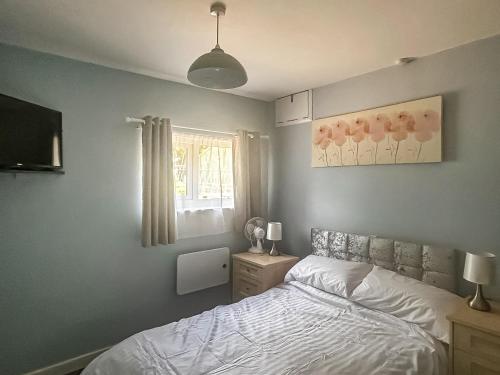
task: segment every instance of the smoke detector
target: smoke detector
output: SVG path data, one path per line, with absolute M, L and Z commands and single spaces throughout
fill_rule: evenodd
M 416 60 L 418 58 L 414 57 L 404 57 L 397 59 L 395 62 L 396 65 L 405 65 L 410 63 Z

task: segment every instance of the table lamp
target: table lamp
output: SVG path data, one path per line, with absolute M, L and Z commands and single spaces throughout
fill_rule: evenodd
M 277 256 L 279 255 L 279 251 L 277 250 L 275 241 L 279 241 L 282 240 L 282 224 L 279 222 L 269 222 L 267 228 L 267 234 L 266 238 L 273 241 L 272 249 L 271 249 L 269 254 L 272 256 Z
M 482 292 L 482 285 L 487 285 L 493 282 L 495 271 L 495 260 L 496 256 L 494 254 L 485 252 L 476 254 L 467 252 L 465 262 L 463 278 L 471 282 L 476 283 L 476 292 L 473 298 L 469 300 L 468 304 L 470 308 L 481 311 L 491 311 L 491 306 L 484 298 Z

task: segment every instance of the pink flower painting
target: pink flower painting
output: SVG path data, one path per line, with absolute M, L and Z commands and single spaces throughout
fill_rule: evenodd
M 348 126 L 347 122 L 343 121 L 344 120 L 340 120 L 336 122 L 335 122 L 333 126 L 332 135 L 336 145 L 340 147 L 341 146 L 345 143 L 347 138 L 346 137 L 349 126 Z
M 321 125 L 315 132 L 313 139 L 313 143 L 318 146 L 324 151 L 324 159 L 328 167 L 328 155 L 326 150 L 332 141 L 332 129 L 330 126 L 326 125 Z
M 420 156 L 422 151 L 423 144 L 429 141 L 433 138 L 433 134 L 440 131 L 440 121 L 441 123 L 440 115 L 436 111 L 432 110 L 427 110 L 422 112 L 418 111 L 416 117 L 417 119 L 415 125 L 415 139 L 420 143 L 418 151 L 417 160 Z
M 325 125 L 320 126 L 315 132 L 314 138 L 313 141 L 316 145 L 320 145 L 326 140 L 331 138 L 332 134 L 332 130 L 329 126 Z
M 341 165 L 343 165 L 343 146 L 346 142 L 347 139 L 348 123 L 342 120 L 340 120 L 333 123 L 332 132 L 332 138 L 338 150 L 336 154 Z
M 441 112 L 442 100 L 441 96 L 437 96 L 384 107 L 317 120 L 313 121 L 312 152 L 312 167 L 331 166 L 416 163 L 441 161 Z
M 359 143 L 365 139 L 365 128 L 369 126 L 367 120 L 361 117 L 358 117 L 353 120 L 348 130 L 348 134 L 350 138 L 356 145 L 356 149 L 355 154 L 356 164 L 359 165 Z
M 396 141 L 396 147 L 394 153 L 394 160 L 396 164 L 399 150 L 400 142 L 408 138 L 408 132 L 413 130 L 415 127 L 415 121 L 413 115 L 406 111 L 402 111 L 395 114 L 392 121 L 389 131 L 394 141 Z
M 379 112 L 377 115 L 373 116 L 369 122 L 365 126 L 365 131 L 370 137 L 371 141 L 375 143 L 374 157 L 374 162 L 376 163 L 379 145 L 379 143 L 386 138 L 386 131 L 391 128 L 391 122 L 388 116 Z

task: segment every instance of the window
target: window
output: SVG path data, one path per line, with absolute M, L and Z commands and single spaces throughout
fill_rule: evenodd
M 173 157 L 175 189 L 178 210 L 188 209 L 233 208 L 233 177 L 232 154 L 232 138 L 217 137 L 184 133 L 174 133 L 173 138 L 174 157 Z
M 183 198 L 192 199 L 192 153 L 193 145 L 188 144 L 174 143 L 173 145 L 174 149 L 173 166 L 174 170 L 175 192 L 177 198 Z

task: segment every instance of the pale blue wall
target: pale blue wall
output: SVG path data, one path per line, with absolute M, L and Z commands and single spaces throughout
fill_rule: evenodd
M 284 240 L 280 246 L 295 254 L 306 255 L 309 251 L 309 230 L 313 226 L 382 235 L 467 249 L 489 250 L 499 254 L 500 210 L 500 36 L 423 58 L 405 67 L 392 67 L 314 90 L 314 113 L 320 117 L 439 94 L 444 96 L 444 139 L 445 161 L 440 164 L 332 168 L 311 169 L 310 164 L 310 124 L 270 129 L 272 106 L 267 103 L 199 89 L 56 57 L 0 45 L 0 92 L 63 111 L 65 175 L 0 175 L 0 373 L 10 374 L 35 368 L 114 343 L 137 331 L 169 322 L 229 300 L 229 288 L 221 287 L 181 297 L 175 295 L 175 258 L 179 253 L 229 244 L 235 250 L 246 245 L 239 235 L 223 235 L 183 241 L 174 246 L 145 249 L 139 245 L 138 139 L 136 131 L 123 123 L 123 116 L 155 113 L 171 117 L 174 122 L 215 129 L 232 130 L 240 127 L 274 133 L 275 143 L 272 147 L 271 171 L 276 183 L 271 192 L 272 217 L 284 221 Z M 499 287 L 487 290 L 500 298 Z
M 310 252 L 309 236 L 311 227 L 329 228 L 349 232 L 371 233 L 394 238 L 437 244 L 464 250 L 470 249 L 494 252 L 500 255 L 500 35 L 417 60 L 409 65 L 391 67 L 313 90 L 314 118 L 351 112 L 428 96 L 443 95 L 444 104 L 444 162 L 437 164 L 393 165 L 329 168 L 311 168 L 311 124 L 278 128 L 275 133 L 276 191 L 276 199 L 272 219 L 283 221 L 284 239 L 282 247 L 295 254 L 304 255 Z M 488 289 L 488 293 L 500 299 L 500 282 Z M 462 281 L 461 292 L 467 292 L 467 284 Z M 500 277 L 500 259 L 496 266 Z
M 229 245 L 233 251 L 244 249 L 247 244 L 238 233 L 179 241 L 177 245 L 145 249 L 140 246 L 140 223 L 138 169 L 139 134 L 133 125 L 126 125 L 123 118 L 127 115 L 157 114 L 170 117 L 174 123 L 220 130 L 250 129 L 268 133 L 273 116 L 272 105 L 259 101 L 169 82 L 16 48 L 0 45 L 0 92 L 62 111 L 64 138 L 64 165 L 67 175 L 0 174 L 0 374 L 12 374 L 37 368 L 118 342 L 133 333 L 188 316 L 222 303 L 230 303 L 230 291 L 228 285 L 180 297 L 175 294 L 175 261 L 179 253 Z

